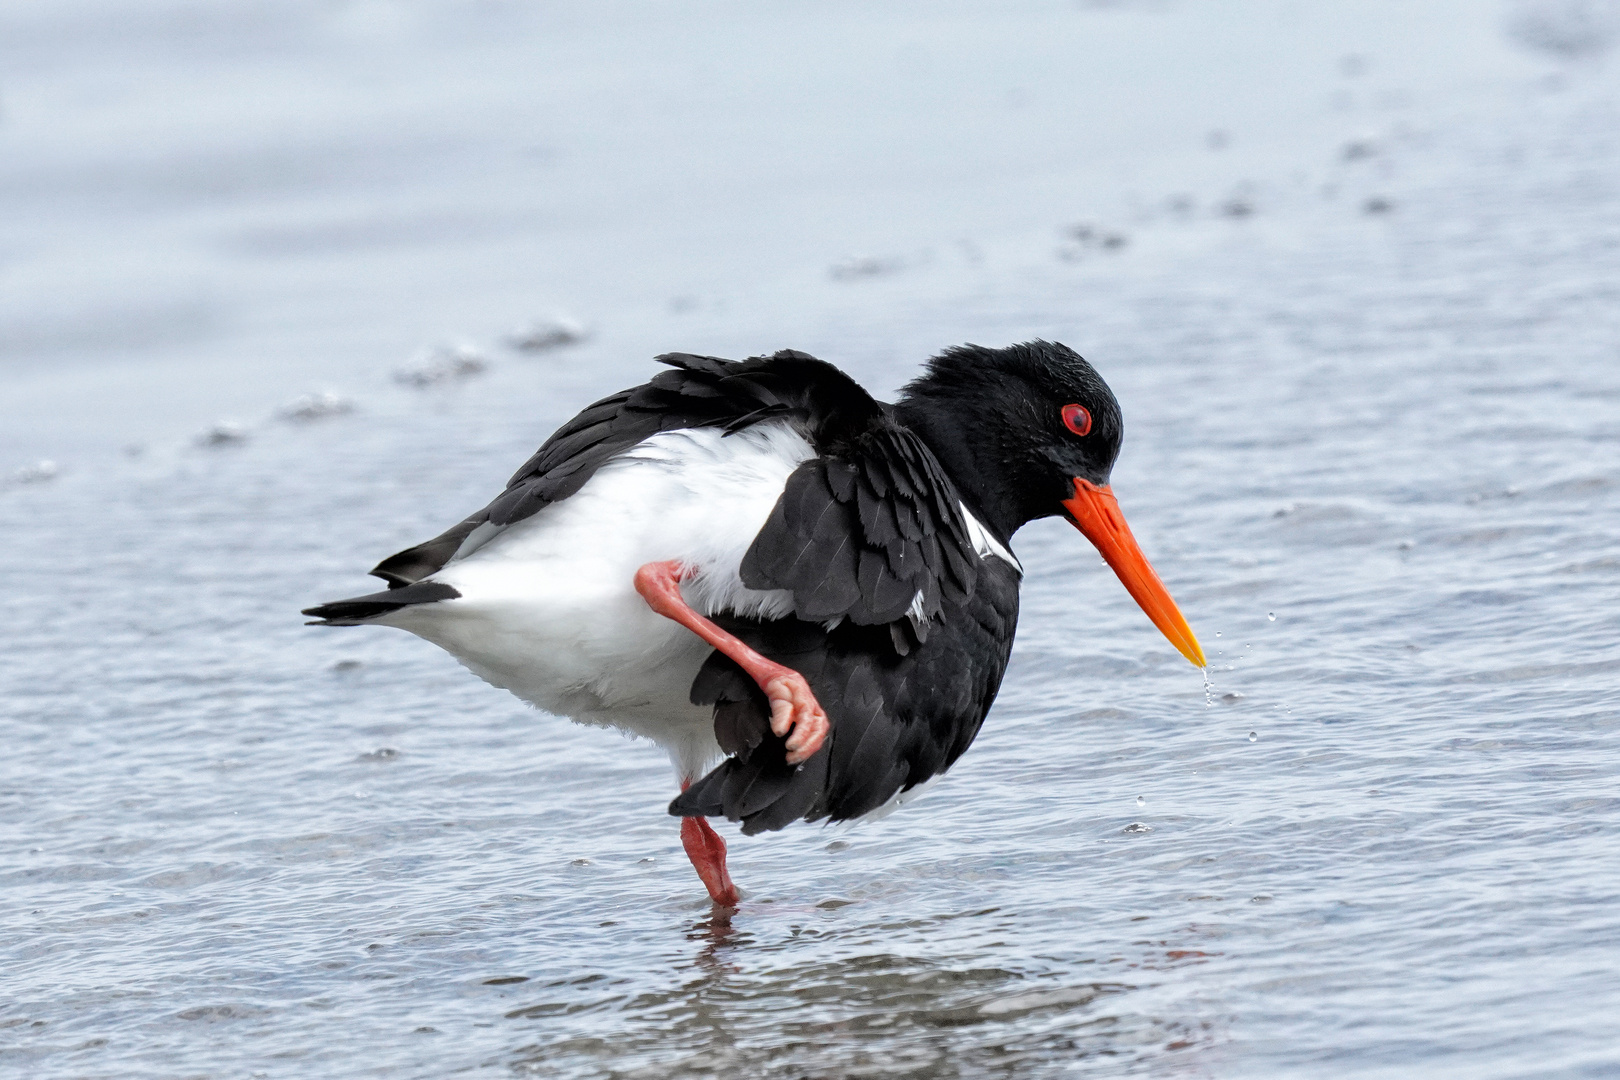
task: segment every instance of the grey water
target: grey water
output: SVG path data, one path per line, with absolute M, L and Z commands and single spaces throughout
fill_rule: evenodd
M 1620 28 L 1605 4 L 1020 3 L 996 7 L 335 3 L 72 3 L 0 9 L 0 611 L 0 1073 L 22 1077 L 1047 1077 L 1600 1077 L 1620 1074 L 1620 84 L 1607 52 Z M 648 377 L 655 352 L 809 349 L 888 394 L 934 349 L 1061 339 L 1097 364 L 1124 404 L 1128 439 L 1113 482 L 1136 533 L 1210 654 L 1209 685 L 1153 629 L 1077 532 L 1054 519 L 1014 537 L 1027 572 L 1019 637 L 1000 698 L 974 748 L 922 798 L 884 821 L 744 838 L 722 823 L 745 901 L 729 920 L 712 913 L 665 812 L 674 777 L 657 748 L 534 712 L 401 632 L 304 628 L 297 608 L 368 588 L 365 568 L 479 507 L 547 433 L 591 399 Z M 564 315 L 585 340 L 524 351 L 512 332 Z

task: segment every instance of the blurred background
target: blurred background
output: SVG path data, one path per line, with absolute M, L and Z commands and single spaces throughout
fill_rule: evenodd
M 0 1071 L 38 1077 L 559 1075 L 588 1077 L 1597 1077 L 1620 1072 L 1620 267 L 1620 5 L 1608 0 L 1010 0 L 1004 3 L 521 3 L 514 0 L 0 0 L 0 586 L 8 621 L 0 665 Z M 915 805 L 879 824 L 730 839 L 742 910 L 713 920 L 664 810 L 674 782 L 657 749 L 534 713 L 404 633 L 305 630 L 298 608 L 369 589 L 364 569 L 481 507 L 548 433 L 591 400 L 648 378 L 655 353 L 812 351 L 887 396 L 941 347 L 1060 340 L 1092 359 L 1122 400 L 1128 435 L 1114 481 L 1137 534 L 1211 654 L 1208 683 L 1176 656 L 1068 525 L 1037 521 L 1014 540 L 1027 572 L 1019 638 L 1001 696 L 973 750 Z
M 488 0 L 336 0 L 128 4 L 67 0 L 0 8 L 0 451 L 16 468 L 46 457 L 62 466 L 133 443 L 161 443 L 228 416 L 249 425 L 280 401 L 317 388 L 373 396 L 422 349 L 467 343 L 494 361 L 509 335 L 560 316 L 588 327 L 593 343 L 556 360 L 571 366 L 631 364 L 672 348 L 742 354 L 788 346 L 918 358 L 964 336 L 996 341 L 1025 280 L 1085 302 L 1097 280 L 1151 280 L 1240 245 L 1377 244 L 1410 225 L 1415 193 L 1477 175 L 1477 157 L 1526 152 L 1503 128 L 1609 87 L 1601 62 L 1616 33 L 1615 5 L 1596 2 L 1377 4 L 1094 2 L 910 5 L 543 4 Z

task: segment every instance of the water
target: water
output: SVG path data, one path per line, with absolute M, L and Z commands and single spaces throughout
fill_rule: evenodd
M 1526 47 L 1523 10 L 1427 5 L 1400 44 L 1383 42 L 1395 7 L 1036 6 L 983 16 L 861 6 L 825 15 L 530 15 L 498 5 L 227 6 L 208 19 L 85 3 L 6 21 L 4 199 L 0 448 L 15 479 L 0 491 L 8 632 L 0 661 L 0 1069 L 32 1077 L 564 1075 L 568 1077 L 835 1076 L 1607 1076 L 1620 1071 L 1620 654 L 1620 306 L 1620 118 L 1613 70 Z M 888 392 L 933 348 L 1040 336 L 1076 345 L 1111 379 L 1130 426 L 1114 485 L 1137 534 L 1210 652 L 1210 696 L 1068 525 L 1037 522 L 1014 540 L 1027 572 L 1020 637 L 1000 700 L 973 750 L 919 801 L 881 823 L 728 839 L 745 902 L 730 922 L 713 919 L 664 810 L 674 779 L 656 749 L 532 713 L 407 634 L 304 629 L 295 609 L 364 588 L 363 568 L 477 507 L 546 433 L 591 397 L 644 378 L 654 351 L 809 348 Z M 558 309 L 591 328 L 583 342 L 531 355 L 502 341 Z M 466 340 L 488 366 L 418 388 L 393 374 Z M 1083 220 L 1126 243 L 1085 245 L 1070 228 Z M 786 37 L 806 61 L 784 68 L 771 44 Z M 960 124 L 916 123 L 948 105 Z

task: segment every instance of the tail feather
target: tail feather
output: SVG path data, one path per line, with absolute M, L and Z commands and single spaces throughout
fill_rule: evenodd
M 743 760 L 731 756 L 671 802 L 669 811 L 672 816 L 724 817 L 742 821 L 744 835 L 777 830 L 800 818 L 825 816 L 813 812 L 827 785 L 829 755 L 824 748 L 799 768 L 785 763 L 784 738 L 772 735 Z
M 303 610 L 302 614 L 314 617 L 311 625 L 330 625 L 335 626 L 358 625 L 405 607 L 461 597 L 459 591 L 444 582 L 423 581 L 364 596 L 331 602 Z

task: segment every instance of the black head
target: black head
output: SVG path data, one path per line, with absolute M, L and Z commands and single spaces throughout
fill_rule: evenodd
M 1092 542 L 1148 616 L 1189 660 L 1202 667 L 1206 659 L 1188 624 L 1132 536 L 1108 482 L 1123 437 L 1119 405 L 1107 385 L 1086 361 L 1063 345 L 1038 340 L 998 350 L 969 345 L 951 349 L 929 361 L 925 373 L 905 387 L 894 415 L 923 436 L 966 497 L 977 503 L 988 524 L 1006 538 L 1028 520 L 1063 514 Z
M 1038 340 L 998 349 L 972 345 L 954 347 L 928 361 L 925 373 L 906 386 L 896 407 L 900 420 L 923 435 L 964 493 L 981 506 L 991 525 L 1005 537 L 1029 520 L 1064 513 L 1063 502 L 1072 496 L 1075 477 L 1106 487 L 1124 433 L 1119 405 L 1109 387 L 1087 361 L 1064 345 Z

